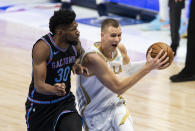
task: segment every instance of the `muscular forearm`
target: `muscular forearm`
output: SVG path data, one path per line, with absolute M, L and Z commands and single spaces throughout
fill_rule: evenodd
M 79 64 L 81 63 L 81 60 L 83 56 L 85 51 L 82 47 L 82 45 L 77 51 L 78 55 L 76 59 L 76 62 L 74 63 Z
M 163 50 L 161 50 L 159 54 L 154 58 L 151 57 L 150 54 L 152 50 L 150 50 L 148 55 L 147 56 L 147 61 L 143 67 L 143 68 L 133 75 L 125 79 L 121 82 L 120 91 L 119 93 L 121 94 L 125 92 L 125 91 L 131 87 L 142 78 L 147 74 L 154 69 L 163 69 L 167 67 L 168 67 L 169 63 L 168 64 L 169 57 L 167 57 L 167 53 L 166 53 L 162 56 L 161 56 L 163 52 Z
M 146 61 L 137 61 L 139 62 L 134 62 L 130 63 L 130 62 L 127 64 L 122 66 L 122 73 L 121 74 L 125 76 L 130 76 L 137 72 L 138 71 L 145 65 Z
M 56 95 L 56 91 L 55 87 L 49 84 L 41 82 L 35 82 L 35 88 L 37 92 L 42 94 L 49 95 Z
M 116 93 L 120 95 L 121 94 L 122 94 L 127 90 L 133 86 L 135 84 L 147 74 L 152 70 L 148 67 L 146 66 L 148 65 L 144 65 L 140 70 L 131 76 L 124 79 L 119 82 L 118 88 Z

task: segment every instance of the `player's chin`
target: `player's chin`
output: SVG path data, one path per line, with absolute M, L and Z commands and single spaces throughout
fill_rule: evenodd
M 70 41 L 74 42 L 78 42 L 80 37 L 78 36 L 74 36 L 76 37 L 73 37 Z

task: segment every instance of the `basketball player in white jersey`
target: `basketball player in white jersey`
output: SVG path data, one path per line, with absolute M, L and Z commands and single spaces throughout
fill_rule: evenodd
M 127 54 L 126 48 L 120 43 L 121 39 L 121 28 L 119 24 L 116 20 L 112 19 L 107 19 L 103 21 L 101 29 L 101 41 L 94 44 L 91 48 L 87 49 L 85 53 L 81 62 L 83 66 L 87 67 L 90 74 L 88 78 L 81 75 L 77 77 L 77 98 L 79 106 L 80 113 L 83 118 L 84 122 L 84 129 L 91 131 L 133 131 L 133 127 L 131 118 L 125 104 L 125 100 L 121 96 L 124 92 L 130 88 L 136 83 L 143 77 L 147 74 L 154 69 L 163 69 L 167 67 L 169 63 L 165 64 L 169 58 L 164 54 L 161 58 L 162 51 L 154 58 L 150 57 L 151 49 L 147 56 L 147 60 L 140 69 L 140 70 L 128 77 L 122 80 L 119 80 L 118 77 L 123 70 L 129 72 L 131 66 L 129 58 Z

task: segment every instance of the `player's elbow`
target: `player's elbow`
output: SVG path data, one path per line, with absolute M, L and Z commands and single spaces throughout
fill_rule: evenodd
M 44 94 L 44 88 L 40 82 L 38 82 L 34 81 L 34 87 L 37 93 L 38 92 L 39 93 Z
M 123 94 L 120 90 L 116 90 L 115 93 L 118 95 L 122 95 Z
M 124 92 L 121 87 L 120 84 L 114 84 L 116 85 L 112 87 L 114 87 L 112 91 L 117 94 L 120 95 L 122 95 Z
M 118 81 L 120 82 L 116 82 L 113 87 L 115 87 L 113 89 L 116 94 L 121 95 L 125 93 L 128 89 L 132 87 L 133 84 L 131 83 L 128 84 L 124 81 Z
M 118 89 L 111 90 L 118 95 L 122 95 L 124 93 L 121 89 L 117 88 Z
M 42 90 L 44 89 L 40 89 L 43 87 L 41 87 L 36 84 L 34 85 L 36 92 L 40 93 L 44 92 Z

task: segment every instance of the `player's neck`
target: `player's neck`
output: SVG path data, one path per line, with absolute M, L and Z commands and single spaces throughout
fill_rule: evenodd
M 113 55 L 112 51 L 108 51 L 108 50 L 102 48 L 102 46 L 99 47 L 101 48 L 99 48 L 103 55 L 107 58 L 112 59 L 113 57 L 113 56 L 112 53 Z
M 69 44 L 65 41 L 61 41 L 58 37 L 54 36 L 53 39 L 55 43 L 59 48 L 64 49 L 69 47 Z

